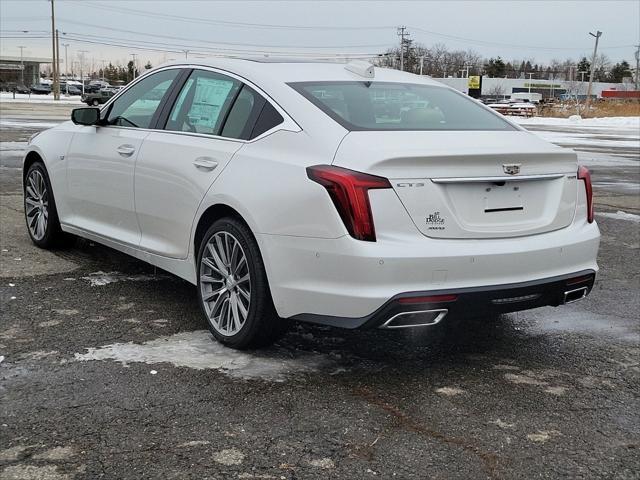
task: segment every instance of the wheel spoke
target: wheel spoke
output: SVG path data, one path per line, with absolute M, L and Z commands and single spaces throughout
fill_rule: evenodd
M 200 279 L 201 283 L 224 283 L 224 281 L 220 279 L 217 279 L 212 276 L 204 274 L 200 276 Z
M 220 257 L 214 245 L 210 244 L 207 247 L 218 269 L 219 273 L 224 276 L 228 276 L 228 270 L 225 264 Z
M 250 300 L 250 296 L 248 292 L 238 285 L 237 288 L 239 293 L 246 299 L 246 300 L 248 304 Z
M 205 295 L 203 293 L 203 301 L 208 302 L 209 302 L 213 299 L 219 295 L 223 295 L 227 290 L 227 288 L 228 287 L 224 286 L 220 288 L 209 293 Z
M 248 310 L 247 309 L 243 303 L 242 299 L 238 296 L 236 294 L 236 302 L 237 308 L 239 311 L 242 317 L 242 321 L 246 320 L 248 314 Z
M 235 293 L 231 293 L 230 298 L 230 303 L 231 305 L 234 324 L 234 330 L 239 330 L 244 319 L 241 319 L 238 309 L 238 301 L 237 297 Z
M 218 235 L 216 235 L 215 238 L 217 249 L 216 249 L 219 254 L 220 258 L 225 266 L 226 267 L 228 267 L 228 261 L 225 248 L 223 243 L 223 239 Z
M 250 276 L 248 272 L 247 274 L 244 275 L 244 276 L 237 280 L 237 284 L 240 284 L 248 282 L 250 280 Z
M 29 185 L 26 187 L 26 191 L 28 196 L 27 198 L 33 199 L 37 200 L 37 196 L 38 197 L 34 189 L 31 185 Z

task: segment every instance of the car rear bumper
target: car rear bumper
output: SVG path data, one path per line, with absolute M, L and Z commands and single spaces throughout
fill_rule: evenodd
M 596 260 L 600 235 L 596 223 L 588 224 L 585 219 L 559 231 L 518 238 L 473 240 L 428 239 L 417 232 L 393 236 L 380 233 L 376 242 L 362 242 L 346 236 L 335 239 L 324 239 L 275 235 L 256 235 L 261 249 L 276 310 L 282 318 L 295 318 L 334 317 L 344 319 L 360 319 L 371 315 L 393 299 L 408 292 L 457 292 L 470 288 L 479 288 L 484 291 L 505 286 L 539 281 L 544 283 L 555 277 L 562 278 L 586 271 L 598 272 Z
M 589 294 L 594 285 L 596 272 L 591 269 L 562 276 L 517 284 L 405 293 L 397 295 L 371 314 L 360 318 L 345 318 L 322 315 L 306 314 L 296 315 L 291 319 L 347 328 L 387 328 L 391 329 L 435 325 L 448 316 L 462 317 L 467 316 L 480 316 L 484 314 L 512 312 L 546 306 L 557 306 L 580 300 Z

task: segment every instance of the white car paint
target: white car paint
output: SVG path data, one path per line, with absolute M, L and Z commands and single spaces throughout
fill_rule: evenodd
M 310 63 L 265 63 L 236 59 L 218 59 L 165 65 L 136 80 L 168 68 L 194 68 L 220 72 L 245 82 L 266 98 L 284 118 L 283 123 L 252 140 L 238 140 L 193 133 L 110 126 L 90 127 L 66 123 L 37 135 L 25 154 L 36 153 L 43 159 L 49 172 L 63 230 L 106 244 L 196 283 L 196 233 L 199 221 L 211 206 L 225 205 L 237 211 L 255 235 L 263 257 L 276 310 L 281 317 L 313 315 L 347 318 L 366 317 L 397 295 L 410 292 L 502 285 L 543 279 L 588 270 L 597 271 L 596 258 L 600 237 L 596 223 L 587 222 L 585 183 L 576 179 L 577 163 L 575 154 L 545 142 L 506 119 L 516 130 L 507 132 L 460 131 L 382 132 L 350 132 L 287 85 L 296 81 L 362 81 L 358 74 L 340 64 Z M 394 188 L 368 191 L 377 237 L 374 243 L 352 238 L 323 186 L 308 180 L 306 168 L 322 164 L 330 164 L 388 178 Z M 485 196 L 486 184 L 464 179 L 504 177 L 503 162 L 522 165 L 521 175 L 558 175 L 554 178 L 507 184 L 521 189 L 522 201 L 537 205 L 523 217 L 508 213 L 494 221 L 481 220 L 483 208 L 502 205 L 500 199 Z M 375 81 L 412 83 L 445 87 L 427 78 L 390 70 L 375 68 Z M 429 230 L 424 219 L 436 212 L 446 222 L 447 230 Z M 117 151 L 122 145 L 131 146 L 131 155 L 121 156 Z M 128 90 L 129 86 L 103 106 L 104 111 Z M 434 184 L 433 179 L 451 180 Z

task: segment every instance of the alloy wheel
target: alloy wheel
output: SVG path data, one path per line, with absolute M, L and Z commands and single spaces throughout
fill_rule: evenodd
M 209 239 L 204 249 L 200 263 L 200 291 L 203 304 L 209 321 L 214 329 L 222 335 L 227 336 L 232 336 L 238 333 L 246 322 L 249 311 L 251 296 L 251 280 L 249 268 L 245 251 L 236 237 L 225 231 L 220 231 L 213 234 Z
M 48 193 L 46 183 L 43 174 L 38 170 L 32 170 L 29 174 L 26 180 L 25 199 L 25 207 L 28 227 L 30 232 L 34 239 L 38 241 L 43 239 L 46 233 L 49 215 Z

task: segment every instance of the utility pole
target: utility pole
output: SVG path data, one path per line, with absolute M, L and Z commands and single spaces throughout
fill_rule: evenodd
M 107 62 L 103 59 L 102 61 L 101 59 L 102 67 L 102 81 L 105 82 L 105 64 Z
M 635 53 L 636 64 L 635 81 L 635 89 L 636 91 L 640 89 L 639 87 L 640 67 L 640 43 L 637 47 L 637 49 Z
M 534 74 L 531 72 L 530 72 L 526 74 L 530 75 L 529 76 L 528 91 L 528 93 L 531 93 L 532 75 Z
M 131 55 L 133 59 L 133 74 L 132 72 L 133 77 L 132 80 L 135 80 L 136 76 L 137 64 L 137 55 L 139 54 L 133 53 L 129 55 Z
M 188 56 L 189 50 L 185 50 L 187 49 L 183 50 L 183 51 L 185 55 L 185 59 L 188 59 Z
M 18 46 L 18 47 L 20 50 L 20 54 L 21 74 L 21 85 L 24 86 L 24 69 L 23 56 L 23 52 L 24 48 L 27 48 L 24 46 Z
M 595 43 L 593 55 L 591 64 L 590 69 L 590 74 L 586 101 L 585 106 L 588 111 L 591 99 L 592 86 L 595 70 L 595 65 L 598 45 L 599 39 L 602 35 L 602 31 L 597 31 L 596 34 L 589 32 L 589 34 L 595 38 Z
M 52 63 L 53 85 L 54 100 L 59 100 L 59 86 L 57 78 L 58 73 L 56 69 L 56 38 L 55 17 L 55 13 L 54 0 L 50 0 L 51 4 L 51 20 L 52 52 Z
M 404 72 L 404 56 L 405 40 L 405 36 L 408 36 L 408 32 L 406 32 L 406 26 L 402 26 L 397 28 L 397 35 L 400 36 L 400 70 Z
M 423 74 L 424 60 L 424 56 L 423 54 L 420 58 L 420 73 L 421 77 Z

